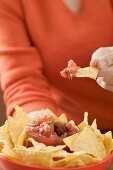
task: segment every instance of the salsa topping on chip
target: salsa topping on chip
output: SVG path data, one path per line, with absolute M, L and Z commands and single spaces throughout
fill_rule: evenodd
M 68 63 L 67 69 L 66 67 L 63 71 L 60 72 L 60 73 L 62 77 L 72 79 L 74 77 L 86 77 L 94 79 L 96 79 L 98 74 L 98 68 L 94 67 L 86 67 L 82 68 L 78 66 L 77 65 L 73 60 L 69 60 Z
M 73 75 L 77 73 L 77 71 L 80 67 L 76 65 L 76 64 L 73 60 L 69 60 L 68 63 L 67 69 L 66 67 L 63 71 L 60 72 L 60 73 L 62 77 L 72 79 Z

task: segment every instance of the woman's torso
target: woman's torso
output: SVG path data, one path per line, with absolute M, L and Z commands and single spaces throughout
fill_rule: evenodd
M 83 67 L 88 66 L 90 61 L 91 55 L 96 49 L 100 47 L 113 46 L 113 13 L 111 4 L 109 0 L 91 0 L 83 0 L 80 9 L 80 11 L 76 13 L 72 12 L 62 0 L 28 0 L 26 5 L 26 0 L 22 0 L 25 18 L 29 34 L 33 45 L 35 45 L 40 54 L 44 67 L 44 71 L 52 88 L 53 97 L 59 107 L 63 110 L 68 113 L 68 117 L 74 119 L 79 122 L 83 119 L 83 115 L 84 111 L 89 111 L 90 121 L 97 117 L 97 121 L 99 124 L 99 128 L 104 128 L 109 129 L 113 128 L 113 115 L 112 117 L 113 109 L 112 105 L 113 103 L 113 93 L 104 90 L 97 85 L 96 81 L 90 79 L 84 78 L 77 78 L 72 80 L 68 80 L 64 79 L 60 76 L 60 71 L 66 66 L 69 59 L 73 59 L 79 66 Z

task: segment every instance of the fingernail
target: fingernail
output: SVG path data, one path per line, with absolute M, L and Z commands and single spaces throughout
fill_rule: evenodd
M 99 82 L 104 80 L 104 77 L 97 77 L 97 81 Z
M 106 86 L 105 85 L 104 78 L 102 77 L 98 77 L 97 79 L 97 83 L 102 87 Z
M 106 61 L 101 61 L 100 64 L 99 64 L 101 69 L 105 68 L 107 65 Z

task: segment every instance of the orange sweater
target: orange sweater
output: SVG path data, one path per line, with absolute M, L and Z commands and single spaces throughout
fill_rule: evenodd
M 0 0 L 0 74 L 1 86 L 4 92 L 4 98 L 7 108 L 7 114 L 11 116 L 14 112 L 13 104 L 15 103 L 23 107 L 25 111 L 29 112 L 45 108 L 48 108 L 52 110 L 57 114 L 64 112 L 66 113 L 69 119 L 74 119 L 77 123 L 82 120 L 84 111 L 88 111 L 90 114 L 90 121 L 97 117 L 99 128 L 103 129 L 113 129 L 113 93 L 106 91 L 97 85 L 96 81 L 85 78 L 76 78 L 72 80 L 63 79 L 60 75 L 60 71 L 66 66 L 69 59 L 73 59 L 76 63 L 82 67 L 89 65 L 91 54 L 98 48 L 102 46 L 113 46 L 113 14 L 112 7 L 109 0 L 83 0 L 80 12 L 78 13 L 72 13 L 64 3 L 62 0 Z

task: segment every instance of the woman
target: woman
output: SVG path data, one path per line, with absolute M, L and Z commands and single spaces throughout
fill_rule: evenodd
M 113 115 L 112 117 L 113 109 L 112 105 L 113 103 L 113 52 L 113 16 L 112 1 L 110 0 L 65 0 L 16 0 L 1 0 L 0 3 L 0 70 L 1 86 L 4 92 L 4 98 L 7 109 L 7 115 L 13 115 L 14 111 L 13 104 L 15 103 L 23 107 L 26 112 L 31 112 L 45 108 L 49 108 L 58 115 L 65 111 L 69 119 L 74 119 L 78 123 L 82 120 L 84 111 L 88 111 L 90 114 L 90 121 L 97 117 L 99 128 L 103 130 L 113 129 Z M 99 72 L 97 82 L 93 80 L 85 78 L 76 78 L 71 81 L 64 79 L 60 76 L 60 71 L 66 66 L 69 59 L 73 59 L 79 66 L 84 67 L 90 65 L 99 67 Z

